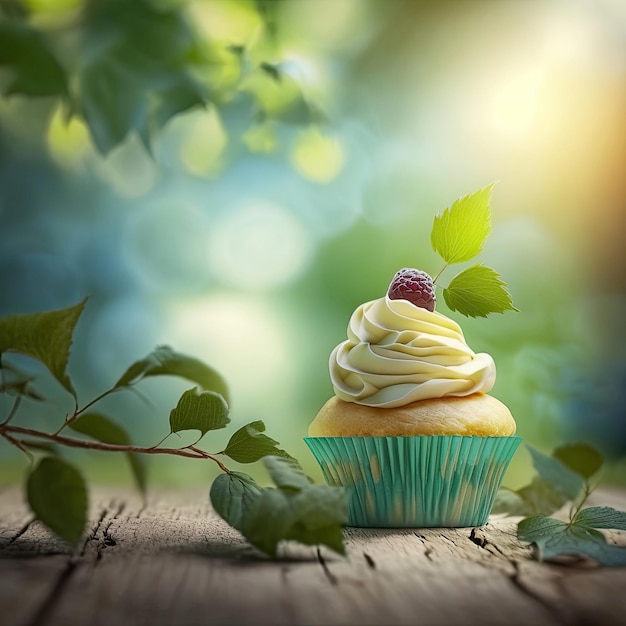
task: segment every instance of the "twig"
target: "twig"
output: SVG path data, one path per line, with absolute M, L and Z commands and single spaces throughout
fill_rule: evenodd
M 12 420 L 16 413 L 18 409 L 21 402 L 22 396 L 18 395 L 15 400 L 11 409 L 7 417 L 2 423 L 1 425 L 3 426 L 7 424 Z
M 204 458 L 209 458 L 215 462 L 220 468 L 223 472 L 229 473 L 228 468 L 219 461 L 216 457 L 201 450 L 195 447 L 195 445 L 191 445 L 187 447 L 193 451 L 198 453 L 204 456 Z
M 112 452 L 132 452 L 146 454 L 166 454 L 190 458 L 209 459 L 215 462 L 224 472 L 230 471 L 219 460 L 210 454 L 192 446 L 181 448 L 160 448 L 129 445 L 113 444 L 95 441 L 82 440 L 23 427 L 7 425 L 0 425 L 0 434 L 19 447 L 24 447 L 19 439 L 12 437 L 9 433 L 24 435 L 49 440 L 69 447 Z
M 581 500 L 575 508 L 575 510 L 573 506 L 570 512 L 570 518 L 569 525 L 573 524 L 584 503 L 586 502 L 592 491 L 591 485 L 586 480 L 584 486 L 583 496 Z
M 69 423 L 73 421 L 88 408 L 90 407 L 108 395 L 115 392 L 120 390 L 122 387 L 117 387 L 108 390 L 102 393 L 83 406 L 82 408 L 75 410 L 74 415 L 70 418 Z
M 7 441 L 18 448 L 28 457 L 30 462 L 33 463 L 34 459 L 32 454 L 25 446 L 23 442 L 11 436 L 3 430 L 0 433 Z

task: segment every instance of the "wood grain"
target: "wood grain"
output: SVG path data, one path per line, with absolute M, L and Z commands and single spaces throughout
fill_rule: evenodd
M 254 550 L 211 510 L 206 491 L 154 491 L 145 503 L 133 492 L 96 489 L 92 492 L 89 531 L 75 551 L 53 537 L 39 522 L 32 520 L 18 488 L 0 492 L 0 623 L 4 626 L 48 626 L 142 624 L 327 624 L 348 625 L 417 624 L 432 625 L 473 624 L 549 625 L 626 624 L 626 569 L 605 569 L 582 562 L 572 565 L 542 564 L 531 559 L 531 549 L 515 539 L 516 519 L 492 519 L 485 527 L 461 529 L 345 529 L 347 558 L 340 557 L 327 550 L 291 545 L 285 546 L 280 561 L 270 561 Z M 626 509 L 626 494 L 604 491 L 593 502 Z M 609 541 L 625 544 L 623 534 L 610 532 Z

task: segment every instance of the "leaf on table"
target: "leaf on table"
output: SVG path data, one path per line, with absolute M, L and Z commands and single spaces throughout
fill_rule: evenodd
M 53 53 L 42 32 L 21 21 L 6 20 L 0 23 L 0 66 L 8 67 L 12 73 L 12 77 L 4 91 L 4 95 L 20 94 L 28 96 L 67 96 L 67 80 L 65 71 L 60 63 Z
M 263 458 L 263 462 L 274 483 L 280 488 L 284 490 L 295 491 L 300 491 L 307 488 L 311 485 L 311 481 L 304 473 L 295 459 L 291 458 L 284 458 L 273 456 Z
M 225 473 L 218 475 L 212 484 L 210 492 L 210 500 L 216 512 L 234 528 L 241 531 L 243 520 L 248 514 L 253 504 L 263 490 L 251 477 L 243 473 L 233 472 Z
M 66 372 L 74 330 L 80 316 L 84 308 L 86 299 L 78 304 L 68 308 L 46 312 L 13 316 L 0 319 L 0 354 L 7 351 L 12 351 L 22 353 L 34 357 L 44 364 L 59 383 L 76 399 L 76 394 L 71 381 Z
M 86 521 L 88 500 L 86 484 L 80 472 L 70 464 L 58 458 L 45 457 L 38 464 L 28 477 L 26 490 L 29 504 L 36 517 L 63 539 L 73 544 L 78 542 L 83 532 Z
M 535 516 L 523 520 L 519 522 L 517 531 L 518 539 L 532 543 L 537 546 L 539 560 L 548 560 L 567 555 L 588 557 L 605 566 L 626 566 L 626 548 L 607 543 L 603 534 L 592 528 L 576 523 L 568 524 L 560 520 L 539 516 Z
M 255 462 L 266 456 L 272 455 L 288 458 L 292 458 L 288 453 L 278 447 L 279 443 L 265 434 L 263 434 L 266 428 L 264 422 L 259 420 L 248 424 L 236 431 L 231 437 L 223 453 L 239 463 L 248 463 Z
M 467 195 L 454 201 L 450 208 L 445 209 L 442 215 L 437 215 L 434 219 L 431 235 L 431 243 L 433 250 L 439 254 L 447 264 L 452 264 L 467 261 L 478 255 L 482 250 L 486 239 L 491 231 L 491 209 L 490 205 L 492 184 Z
M 342 529 L 347 521 L 347 493 L 340 487 L 312 484 L 299 467 L 292 461 L 284 458 L 268 456 L 262 460 L 277 487 L 262 488 L 247 475 L 233 472 L 219 476 L 214 482 L 210 493 L 211 501 L 217 513 L 235 528 L 239 530 L 250 543 L 266 554 L 276 556 L 280 542 L 293 540 L 307 545 L 324 545 L 339 553 L 344 554 Z
M 557 458 L 544 454 L 532 446 L 527 446 L 532 458 L 533 464 L 539 475 L 542 479 L 554 487 L 555 490 L 567 500 L 573 500 L 579 495 L 583 487 L 584 483 L 583 477 L 571 469 Z
M 342 529 L 347 519 L 347 500 L 343 490 L 325 485 L 312 484 L 308 486 L 295 496 L 292 501 L 294 522 L 287 538 L 308 545 L 323 544 L 340 554 L 345 554 Z
M 288 539 L 293 523 L 293 519 L 290 498 L 282 489 L 265 488 L 255 501 L 242 521 L 241 532 L 251 544 L 263 552 L 271 556 L 276 556 L 279 543 Z
M 560 509 L 572 499 L 566 496 L 550 482 L 538 476 L 534 476 L 530 484 L 517 490 L 518 494 L 526 504 L 526 508 L 522 515 L 549 515 Z
M 491 313 L 503 313 L 508 310 L 517 311 L 518 309 L 513 306 L 512 300 L 505 284 L 495 270 L 481 264 L 476 264 L 463 271 L 453 278 L 447 288 L 443 290 L 444 299 L 448 307 L 452 310 L 471 317 L 486 317 Z
M 131 445 L 131 440 L 126 430 L 106 416 L 98 413 L 86 413 L 81 415 L 74 421 L 69 424 L 69 427 L 76 432 L 83 434 L 96 440 L 104 443 L 120 445 Z M 134 452 L 125 452 L 135 481 L 137 486 L 142 493 L 145 493 L 147 484 L 145 463 L 141 455 Z
M 221 394 L 211 391 L 199 392 L 197 386 L 182 394 L 177 405 L 170 413 L 170 422 L 171 432 L 175 433 L 186 430 L 199 430 L 203 436 L 209 431 L 223 428 L 230 422 L 228 406 Z
M 168 346 L 159 346 L 144 358 L 134 363 L 129 367 L 115 384 L 113 388 L 119 388 L 135 384 L 141 380 L 148 377 L 165 375 L 181 377 L 197 384 L 207 391 L 213 391 L 222 395 L 227 403 L 229 400 L 228 387 L 222 376 L 214 369 L 197 359 L 174 351 Z
M 585 475 L 591 476 L 598 470 L 599 453 L 585 444 L 570 444 L 556 449 L 551 457 L 528 445 L 527 446 L 538 474 L 534 477 L 530 483 L 514 491 L 504 488 L 498 491 L 492 512 L 526 516 L 549 515 L 560 509 L 568 502 L 577 498 L 583 488 Z
M 529 484 L 514 491 L 503 487 L 497 492 L 492 509 L 493 514 L 506 514 L 512 516 L 524 516 L 549 515 L 561 509 L 569 500 L 565 497 L 550 483 L 536 475 Z
M 492 514 L 504 514 L 512 516 L 518 516 L 531 515 L 532 513 L 527 502 L 516 491 L 502 486 L 496 494 L 491 511 Z
M 578 525 L 596 529 L 605 529 L 626 530 L 626 512 L 620 511 L 610 507 L 589 507 L 579 511 L 574 518 L 574 522 Z
M 562 446 L 554 450 L 552 456 L 557 459 L 567 467 L 581 476 L 586 479 L 590 478 L 602 467 L 604 460 L 602 454 L 597 450 L 591 446 L 581 443 L 575 443 Z

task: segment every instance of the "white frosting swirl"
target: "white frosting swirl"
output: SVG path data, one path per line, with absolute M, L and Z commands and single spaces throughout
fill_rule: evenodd
M 347 331 L 348 339 L 333 350 L 330 357 L 330 375 L 336 395 L 343 400 L 375 407 L 391 408 L 405 405 L 418 400 L 448 396 L 465 396 L 479 391 L 486 393 L 494 386 L 496 372 L 493 358 L 485 353 L 474 353 L 466 343 L 459 325 L 444 315 L 418 307 L 405 300 L 393 300 L 385 297 L 360 305 L 351 317 Z

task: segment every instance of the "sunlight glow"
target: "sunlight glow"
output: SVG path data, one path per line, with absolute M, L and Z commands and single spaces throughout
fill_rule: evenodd
M 52 116 L 48 127 L 47 138 L 48 148 L 53 158 L 59 163 L 67 166 L 78 165 L 82 165 L 85 151 L 89 150 L 91 146 L 88 129 L 84 123 L 75 116 L 68 122 L 66 122 L 63 107 L 58 106 Z
M 221 123 L 219 116 L 213 107 L 207 111 L 202 110 L 196 111 L 187 115 L 185 130 L 186 136 L 180 148 L 180 156 L 188 171 L 197 175 L 209 175 L 217 172 L 221 166 L 221 161 L 220 157 L 228 142 L 228 137 Z
M 345 156 L 342 144 L 338 139 L 322 135 L 318 129 L 312 128 L 302 132 L 297 139 L 292 152 L 292 158 L 297 171 L 306 178 L 319 183 L 329 183 L 338 176 L 345 164 Z
M 217 368 L 225 377 L 231 389 L 231 397 L 237 399 L 248 399 L 253 404 L 269 394 L 274 394 L 278 381 L 285 381 L 291 368 L 288 338 L 278 317 L 272 309 L 254 296 L 239 294 L 212 292 L 211 296 L 179 302 L 170 306 L 166 334 L 179 351 L 194 355 Z
M 208 244 L 211 267 L 215 277 L 224 283 L 246 291 L 260 291 L 278 287 L 288 284 L 304 271 L 310 262 L 312 250 L 312 243 L 305 232 L 304 227 L 288 210 L 275 204 L 255 202 L 225 213 L 220 217 L 212 230 Z
M 147 152 L 145 147 L 137 135 L 133 134 L 122 144 L 114 149 L 103 159 L 95 161 L 95 166 L 103 177 L 111 184 L 119 195 L 131 198 L 137 198 L 146 194 L 157 184 L 159 172 L 155 161 Z
M 505 80 L 500 83 L 500 88 L 493 94 L 492 111 L 494 124 L 498 129 L 514 134 L 526 133 L 531 129 L 536 114 L 538 97 L 540 86 L 540 75 L 536 72 L 530 72 L 514 74 L 509 80 Z
M 210 223 L 204 212 L 193 203 L 173 197 L 157 204 L 149 203 L 129 214 L 123 239 L 122 252 L 130 269 L 140 281 L 141 286 L 149 291 L 169 293 L 179 293 L 203 287 L 210 282 L 209 262 L 206 241 L 210 227 Z

